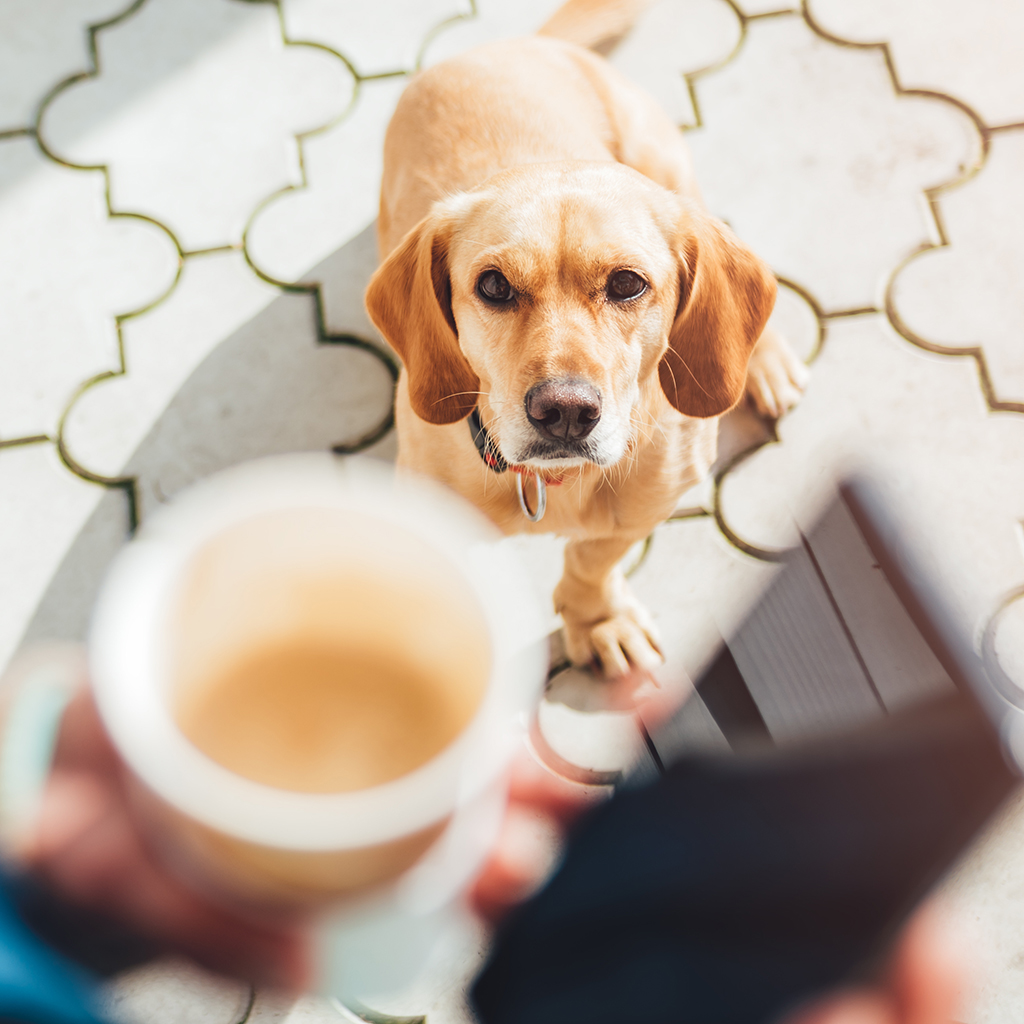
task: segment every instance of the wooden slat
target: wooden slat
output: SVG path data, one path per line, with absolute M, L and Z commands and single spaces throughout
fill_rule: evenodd
M 827 511 L 808 536 L 809 547 L 831 592 L 864 663 L 887 709 L 893 711 L 919 700 L 952 690 L 953 684 L 914 625 L 874 559 L 844 504 L 836 501 Z
M 830 594 L 820 578 L 808 553 L 800 548 L 792 553 L 783 571 L 727 644 L 772 737 L 778 742 L 817 733 L 846 728 L 884 713 L 884 708 L 835 609 Z

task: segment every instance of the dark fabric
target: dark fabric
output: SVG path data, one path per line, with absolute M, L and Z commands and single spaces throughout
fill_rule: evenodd
M 838 984 L 869 961 L 911 908 L 1008 794 L 1014 783 L 991 727 L 969 699 L 959 695 L 884 719 L 842 739 L 754 754 L 697 756 L 680 760 L 649 786 L 619 793 L 585 822 L 570 843 L 564 864 L 547 887 L 521 909 L 500 933 L 472 993 L 483 1024 L 764 1024 L 803 999 Z
M 28 875 L 11 876 L 7 881 L 9 894 L 21 920 L 50 947 L 101 977 L 108 977 L 151 960 L 163 951 L 160 947 L 102 914 L 74 906 L 56 895 L 43 883 Z
M 104 1024 L 95 978 L 77 964 L 59 955 L 26 927 L 18 912 L 17 897 L 24 893 L 23 881 L 5 871 L 0 871 L 0 1021 L 22 1024 Z

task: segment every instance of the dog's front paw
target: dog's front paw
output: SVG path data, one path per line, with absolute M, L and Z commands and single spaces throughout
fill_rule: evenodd
M 766 330 L 760 337 L 751 354 L 747 369 L 746 390 L 756 410 L 762 415 L 776 420 L 798 403 L 810 378 L 810 370 L 796 355 L 785 340 L 772 330 Z
M 588 665 L 597 662 L 607 678 L 616 678 L 627 674 L 633 666 L 649 671 L 657 669 L 664 661 L 659 645 L 655 628 L 647 611 L 637 602 L 631 598 L 607 617 L 597 621 L 585 622 L 575 620 L 567 609 L 562 609 L 566 652 L 573 664 Z

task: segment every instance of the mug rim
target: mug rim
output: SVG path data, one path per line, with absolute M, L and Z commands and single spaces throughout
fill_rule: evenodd
M 498 532 L 477 510 L 432 481 L 395 474 L 364 459 L 309 454 L 261 459 L 230 468 L 191 486 L 154 515 L 117 557 L 101 589 L 90 632 L 89 655 L 93 689 L 102 720 L 122 758 L 145 785 L 174 809 L 218 832 L 267 847 L 299 851 L 334 851 L 371 847 L 413 834 L 440 822 L 487 788 L 504 769 L 510 751 L 500 750 L 502 736 L 509 733 L 509 717 L 521 717 L 544 674 L 542 651 L 531 652 L 510 629 L 536 601 L 519 567 L 508 558 L 491 557 Z M 396 779 L 354 792 L 308 793 L 274 787 L 239 776 L 201 752 L 181 733 L 167 700 L 167 621 L 177 587 L 199 547 L 224 531 L 262 514 L 299 509 L 321 508 L 369 516 L 403 529 L 443 558 L 470 588 L 489 634 L 489 670 L 483 696 L 471 720 L 447 746 L 428 761 Z M 468 759 L 479 760 L 479 771 L 463 771 Z

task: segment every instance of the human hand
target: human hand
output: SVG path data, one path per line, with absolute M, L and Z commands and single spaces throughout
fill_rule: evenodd
M 101 913 L 169 949 L 185 952 L 209 968 L 263 984 L 297 991 L 308 983 L 311 957 L 300 924 L 274 927 L 249 922 L 204 899 L 171 874 L 147 846 L 130 807 L 123 779 L 123 767 L 103 728 L 89 691 L 83 686 L 69 703 L 61 721 L 52 767 L 34 823 L 18 845 L 17 858 L 63 898 L 83 908 Z
M 583 785 L 567 780 L 540 764 L 534 754 L 524 747 L 512 767 L 507 811 L 497 843 L 470 893 L 471 902 L 479 914 L 494 925 L 509 911 L 531 895 L 543 884 L 557 860 L 568 829 L 583 812 L 611 796 L 609 787 Z M 601 682 L 603 707 L 635 712 L 637 722 L 650 732 L 674 713 L 692 690 L 687 686 L 664 687 L 643 669 L 634 669 L 614 680 Z
M 814 1002 L 786 1018 L 783 1024 L 950 1024 L 960 1004 L 970 971 L 962 946 L 951 940 L 947 923 L 937 905 L 927 904 L 917 911 L 898 938 L 883 978 L 877 985 L 837 992 Z M 534 893 L 549 874 L 569 826 L 582 812 L 602 798 L 600 791 L 563 780 L 541 766 L 525 752 L 513 769 L 509 809 L 499 841 L 472 893 L 475 906 L 484 917 L 496 924 L 508 911 Z M 652 729 L 671 706 L 658 707 L 658 696 L 642 704 L 639 714 Z
M 962 945 L 954 941 L 940 907 L 934 903 L 927 903 L 914 914 L 901 934 L 890 958 L 885 979 L 877 986 L 838 993 L 820 1000 L 789 1017 L 783 1024 L 951 1024 L 961 1004 L 968 981 L 969 968 Z

